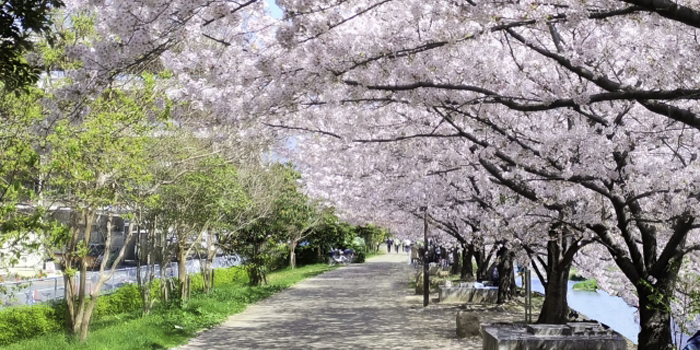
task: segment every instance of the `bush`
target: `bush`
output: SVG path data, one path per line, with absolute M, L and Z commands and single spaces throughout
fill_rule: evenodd
M 23 306 L 13 307 L 0 311 L 0 345 L 6 345 L 21 340 L 58 331 L 63 328 L 62 314 L 57 314 L 56 309 L 47 305 L 35 305 L 33 306 Z
M 596 281 L 592 279 L 581 282 L 575 283 L 572 288 L 573 290 L 590 291 L 594 292 L 595 291 L 599 288 Z
M 357 251 L 364 251 L 366 250 L 366 246 L 365 241 L 363 238 L 359 237 L 354 237 L 352 241 L 352 248 Z
M 121 287 L 111 294 L 98 297 L 94 312 L 93 319 L 97 319 L 105 316 L 109 316 L 141 310 L 143 305 L 138 285 L 134 284 L 128 284 Z
M 360 251 L 356 254 L 355 258 L 355 262 L 358 263 L 364 263 L 366 259 L 366 255 L 365 255 L 364 251 Z
M 236 281 L 242 277 L 245 273 L 244 269 L 237 267 L 214 269 L 214 286 L 231 283 Z M 199 274 L 190 275 L 190 287 L 192 292 L 203 291 L 204 287 L 202 273 L 197 273 Z

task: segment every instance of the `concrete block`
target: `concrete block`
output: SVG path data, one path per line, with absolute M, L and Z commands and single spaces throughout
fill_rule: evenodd
M 498 299 L 498 289 L 480 289 L 457 287 L 448 287 L 440 287 L 439 294 L 439 299 L 440 303 L 456 303 L 460 304 L 467 303 L 496 303 Z
M 533 324 L 526 327 L 528 333 L 535 335 L 555 335 L 560 336 L 567 335 L 567 336 L 572 334 L 572 329 L 568 325 L 550 324 Z
M 456 331 L 457 337 L 461 338 L 477 336 L 481 335 L 481 330 L 480 319 L 475 313 L 463 310 L 457 311 L 456 320 Z
M 620 334 L 608 329 L 604 329 L 598 323 L 593 323 L 594 327 L 590 323 L 586 325 L 579 325 L 578 329 L 585 329 L 588 333 L 575 333 L 574 328 L 568 325 L 510 325 L 506 324 L 492 325 L 482 325 L 483 335 L 483 350 L 627 350 L 626 340 Z

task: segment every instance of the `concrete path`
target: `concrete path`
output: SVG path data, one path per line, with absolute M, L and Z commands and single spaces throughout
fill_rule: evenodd
M 233 316 L 221 326 L 205 332 L 178 349 L 191 350 L 258 349 L 262 350 L 321 349 L 481 349 L 481 338 L 457 339 L 455 333 L 455 306 L 433 306 L 422 308 L 422 296 L 416 296 L 409 290 L 408 283 L 414 270 L 407 266 L 408 258 L 405 253 L 392 253 L 369 259 L 367 263 L 348 266 L 308 279 Z M 483 318 L 493 318 L 492 322 L 505 322 L 521 316 L 517 313 L 499 312 L 484 309 Z

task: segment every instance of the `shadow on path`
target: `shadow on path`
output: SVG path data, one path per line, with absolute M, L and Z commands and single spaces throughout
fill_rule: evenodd
M 233 316 L 221 326 L 202 333 L 177 350 L 282 349 L 329 349 L 340 348 L 363 349 L 481 349 L 481 338 L 457 339 L 455 333 L 455 315 L 458 307 L 438 305 L 422 308 L 422 297 L 412 295 L 408 288 L 409 277 L 414 271 L 407 266 L 407 255 L 394 253 L 371 258 L 364 264 L 351 265 L 305 280 L 291 288 L 250 307 L 242 313 Z M 482 318 L 495 318 L 490 322 L 504 322 L 518 318 L 520 314 L 498 313 L 484 310 Z

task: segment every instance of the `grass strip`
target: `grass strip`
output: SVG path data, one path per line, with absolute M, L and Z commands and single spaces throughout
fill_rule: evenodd
M 81 343 L 62 333 L 51 334 L 8 345 L 0 348 L 4 350 L 32 350 L 36 349 L 71 350 L 125 350 L 148 349 L 168 349 L 185 343 L 199 331 L 220 324 L 230 316 L 244 311 L 248 304 L 252 304 L 283 290 L 300 281 L 333 269 L 325 264 L 314 264 L 292 270 L 286 269 L 274 272 L 268 275 L 268 286 L 252 287 L 246 286 L 247 276 L 233 283 L 219 286 L 208 294 L 194 295 L 184 308 L 157 308 L 150 314 L 142 317 L 137 313 L 125 314 L 103 318 L 91 325 L 91 333 L 87 340 Z

